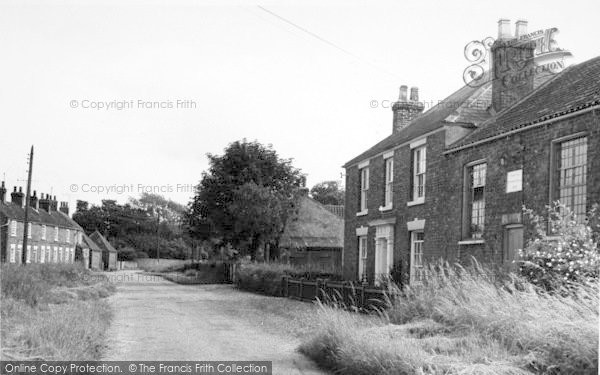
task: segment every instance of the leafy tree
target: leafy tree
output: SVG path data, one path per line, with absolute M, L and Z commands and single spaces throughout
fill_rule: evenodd
M 325 181 L 315 184 L 310 191 L 311 197 L 322 204 L 327 205 L 344 205 L 344 190 L 340 188 L 338 181 Z
M 259 143 L 242 140 L 229 144 L 223 155 L 208 155 L 210 166 L 208 172 L 203 173 L 195 196 L 190 204 L 187 217 L 189 232 L 195 237 L 205 239 L 212 237 L 220 238 L 224 244 L 229 244 L 254 258 L 266 244 L 276 242 L 288 216 L 292 213 L 299 189 L 305 182 L 305 178 L 297 168 L 293 167 L 290 160 L 281 159 L 273 148 Z M 206 228 L 211 228 L 207 237 Z

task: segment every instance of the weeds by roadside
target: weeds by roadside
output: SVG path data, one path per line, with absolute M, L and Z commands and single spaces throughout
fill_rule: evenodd
M 366 324 L 351 313 L 323 305 L 319 317 L 322 327 L 319 333 L 303 343 L 300 350 L 326 368 L 348 374 L 438 374 L 487 373 L 491 374 L 558 373 L 596 374 L 598 370 L 598 284 L 583 284 L 575 291 L 551 294 L 542 291 L 523 279 L 515 277 L 498 286 L 485 271 L 477 268 L 463 269 L 445 266 L 432 268 L 427 282 L 420 286 L 406 289 L 404 296 L 394 302 L 394 307 L 382 314 L 376 323 Z
M 99 359 L 104 339 L 104 335 L 111 319 L 112 313 L 107 302 L 101 299 L 114 292 L 115 288 L 104 276 L 92 273 L 77 264 L 33 264 L 25 266 L 4 263 L 1 267 L 0 285 L 2 300 L 0 311 L 2 321 L 0 358 L 20 360 L 40 359 L 53 360 L 86 360 Z

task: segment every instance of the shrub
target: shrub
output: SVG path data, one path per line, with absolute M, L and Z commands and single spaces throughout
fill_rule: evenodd
M 599 227 L 597 223 L 598 217 L 598 205 L 595 205 L 588 215 L 587 222 L 578 222 L 574 214 L 566 206 L 556 203 L 547 208 L 551 231 L 549 236 L 546 230 L 546 226 L 540 216 L 534 214 L 532 210 L 524 209 L 525 216 L 529 218 L 536 236 L 521 253 L 520 272 L 531 282 L 548 290 L 553 290 L 568 287 L 573 283 L 587 282 L 598 278 L 600 266 L 600 256 L 597 234 Z
M 341 273 L 334 270 L 326 271 L 316 265 L 293 265 L 278 263 L 251 263 L 240 263 L 236 269 L 236 283 L 240 289 L 258 292 L 267 295 L 278 296 L 282 296 L 282 278 L 286 276 L 296 278 L 304 278 L 308 280 L 314 280 L 318 278 L 333 280 L 341 280 Z

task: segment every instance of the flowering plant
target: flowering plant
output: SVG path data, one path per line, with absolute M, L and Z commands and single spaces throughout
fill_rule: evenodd
M 596 203 L 586 218 L 578 218 L 564 205 L 556 202 L 547 207 L 549 224 L 545 225 L 543 220 L 531 210 L 524 207 L 524 216 L 528 218 L 533 227 L 534 237 L 520 253 L 521 257 L 519 264 L 521 274 L 526 277 L 533 283 L 548 290 L 552 290 L 569 285 L 574 282 L 584 282 L 599 278 L 600 256 L 598 237 L 600 230 L 598 211 L 600 211 Z M 549 233 L 545 228 L 549 228 Z

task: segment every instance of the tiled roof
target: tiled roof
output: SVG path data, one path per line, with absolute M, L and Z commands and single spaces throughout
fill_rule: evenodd
M 569 67 L 539 87 L 520 101 L 500 113 L 496 117 L 486 122 L 479 128 L 452 146 L 449 151 L 455 150 L 486 139 L 570 113 L 576 112 L 589 107 L 600 104 L 600 56 L 585 62 Z
M 490 116 L 487 109 L 491 101 L 491 81 L 479 87 L 471 87 L 466 85 L 436 105 L 413 120 L 410 124 L 400 131 L 393 134 L 384 139 L 366 151 L 351 160 L 343 166 L 346 167 L 370 158 L 380 153 L 393 148 L 432 131 L 439 129 L 450 123 L 476 125 L 486 120 Z
M 96 251 L 101 252 L 102 250 L 93 240 L 84 233 L 82 237 L 83 246 L 88 248 L 93 251 Z
M 60 211 L 51 211 L 50 213 L 42 209 L 36 210 L 29 206 L 28 217 L 28 221 L 35 223 L 39 223 L 54 226 L 83 231 L 79 225 L 67 215 Z M 19 205 L 9 202 L 0 202 L 0 213 L 10 219 L 20 221 L 24 221 L 25 209 Z
M 297 214 L 289 219 L 279 242 L 279 246 L 285 248 L 306 248 L 310 247 L 329 248 L 343 248 L 343 219 L 334 214 L 328 210 L 321 204 L 308 197 L 302 197 L 300 200 Z
M 102 236 L 96 229 L 96 231 L 92 233 L 89 237 L 98 245 L 98 247 L 104 251 L 114 252 L 118 251 L 108 242 L 104 236 Z

